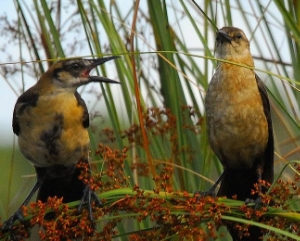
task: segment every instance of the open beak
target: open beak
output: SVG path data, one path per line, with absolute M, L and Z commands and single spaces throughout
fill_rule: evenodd
M 85 59 L 87 60 L 91 63 L 89 64 L 91 65 L 87 66 L 87 70 L 81 75 L 89 77 L 88 78 L 88 82 L 96 82 L 113 83 L 120 83 L 120 82 L 113 80 L 110 79 L 105 77 L 99 76 L 90 76 L 89 74 L 91 70 L 100 65 L 110 60 L 115 59 L 120 57 L 118 56 L 112 56 L 108 57 L 93 59 Z
M 219 30 L 217 32 L 217 40 L 221 42 L 221 43 L 226 42 L 231 43 L 232 39 L 225 31 Z

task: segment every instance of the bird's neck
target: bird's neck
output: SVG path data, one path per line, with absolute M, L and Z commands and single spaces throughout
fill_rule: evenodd
M 222 59 L 225 61 L 232 62 L 232 66 L 234 62 L 235 63 L 238 65 L 242 65 L 252 67 L 254 67 L 254 62 L 249 50 L 247 49 L 243 50 L 245 51 L 238 51 L 238 53 L 234 51 L 227 51 L 225 55 L 223 52 L 222 52 L 216 55 L 218 59 Z M 226 62 L 219 61 L 218 63 L 221 64 Z
M 49 80 L 41 81 L 41 80 L 36 84 L 36 88 L 38 88 L 41 95 L 52 95 L 52 96 L 64 94 L 67 95 L 74 95 L 74 92 L 75 94 L 77 88 L 75 87 L 69 87 L 69 88 L 56 85 L 52 83 L 53 82 Z

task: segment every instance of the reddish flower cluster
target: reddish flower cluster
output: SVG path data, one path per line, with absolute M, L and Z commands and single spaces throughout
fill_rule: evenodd
M 15 225 L 13 231 L 15 237 L 18 237 L 18 240 L 25 240 L 25 238 L 29 237 L 29 230 L 36 226 L 40 229 L 36 232 L 38 232 L 41 240 L 49 240 L 53 241 L 66 240 L 73 240 L 76 238 L 83 240 L 90 240 L 90 238 L 93 234 L 94 228 L 89 220 L 87 211 L 85 209 L 80 215 L 75 208 L 70 208 L 67 204 L 63 204 L 61 199 L 54 197 L 53 198 L 49 197 L 46 203 L 39 202 L 41 201 L 30 203 L 28 207 L 23 207 L 24 220 L 20 223 Z M 6 240 L 9 240 L 8 234 L 4 232 L 3 237 L 6 237 Z
M 28 229 L 38 225 L 41 240 L 72 240 L 76 239 L 85 240 L 110 240 L 118 234 L 116 230 L 129 229 L 136 226 L 136 229 L 121 234 L 128 235 L 129 239 L 138 241 L 154 239 L 165 239 L 177 236 L 179 240 L 191 239 L 196 240 L 205 240 L 217 238 L 217 231 L 221 225 L 228 224 L 222 220 L 222 215 L 230 215 L 232 208 L 212 197 L 202 197 L 186 193 L 172 192 L 165 196 L 159 193 L 142 190 L 138 186 L 134 186 L 131 192 L 126 195 L 113 197 L 110 201 L 105 203 L 103 208 L 93 207 L 93 212 L 96 222 L 96 227 L 89 221 L 87 210 L 83 210 L 82 214 L 77 214 L 76 205 L 70 206 L 62 203 L 61 199 L 50 197 L 46 203 L 35 202 L 23 208 L 25 218 L 23 224 L 15 224 L 16 235 L 22 240 L 29 236 Z M 257 221 L 285 230 L 289 230 L 296 234 L 300 234 L 298 222 L 278 216 L 272 217 L 268 214 L 268 209 L 275 208 L 290 210 L 288 206 L 289 198 L 296 198 L 300 193 L 298 186 L 299 176 L 295 175 L 294 181 L 284 182 L 279 179 L 275 187 L 268 193 L 261 196 L 261 208 L 255 209 L 250 205 L 243 205 L 238 209 L 240 214 L 244 214 L 244 218 Z M 114 151 L 107 147 L 101 146 L 101 154 L 107 158 L 114 156 L 119 160 L 126 156 Z M 240 231 L 241 235 L 247 235 L 248 225 L 236 224 L 235 227 Z M 280 240 L 284 238 L 270 231 L 268 240 Z M 263 188 L 268 188 L 270 184 L 262 183 Z M 166 176 L 166 168 L 165 172 L 161 179 Z M 83 170 L 89 170 L 82 165 Z M 115 179 L 115 174 L 109 176 Z M 259 190 L 258 185 L 254 193 Z M 2 234 L 5 239 L 7 234 Z M 110 183 L 115 186 L 114 182 Z
M 119 150 L 113 150 L 109 147 L 101 144 L 99 144 L 98 149 L 95 154 L 98 155 L 104 160 L 103 171 L 103 172 L 97 175 L 96 176 L 100 183 L 101 191 L 107 191 L 113 189 L 117 189 L 123 187 L 127 187 L 128 185 L 128 179 L 131 177 L 126 176 L 124 170 L 124 162 L 127 157 L 127 153 L 128 149 L 124 147 L 121 151 Z

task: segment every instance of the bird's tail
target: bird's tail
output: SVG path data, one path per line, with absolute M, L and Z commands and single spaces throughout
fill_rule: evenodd
M 77 168 L 73 167 L 72 168 L 63 166 L 55 166 L 55 173 L 63 173 L 63 175 L 58 175 L 54 176 L 49 174 L 49 168 L 36 168 L 38 178 L 43 177 L 43 175 L 46 175 L 45 179 L 40 187 L 37 195 L 37 199 L 43 202 L 47 202 L 48 197 L 53 197 L 55 196 L 59 198 L 63 197 L 63 203 L 66 203 L 79 200 L 82 198 L 84 189 L 86 185 L 80 180 L 78 178 L 80 174 L 81 170 Z M 51 173 L 54 169 L 52 168 Z
M 217 196 L 225 196 L 228 198 L 233 198 L 234 195 L 238 200 L 244 201 L 249 198 L 255 200 L 258 198 L 257 194 L 251 195 L 251 190 L 254 189 L 254 184 L 258 182 L 257 175 L 257 171 L 255 166 L 251 169 L 247 169 L 243 170 L 244 169 L 237 170 L 227 169 L 224 174 L 222 180 L 220 188 L 218 192 Z M 257 227 L 253 226 L 249 226 L 248 231 L 249 236 L 241 236 L 239 230 L 235 227 L 236 223 L 229 222 L 226 225 L 228 230 L 232 237 L 233 241 L 257 241 L 262 240 L 263 233 L 261 229 Z

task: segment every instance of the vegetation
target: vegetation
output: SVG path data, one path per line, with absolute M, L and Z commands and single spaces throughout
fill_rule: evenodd
M 208 16 L 203 15 L 190 1 L 165 1 L 161 0 L 137 1 L 74 1 L 27 1 L 15 0 L 16 20 L 4 14 L 0 22 L 2 37 L 7 43 L 2 49 L 1 82 L 18 94 L 29 87 L 27 79 L 37 79 L 56 59 L 78 56 L 85 57 L 113 55 L 120 55 L 121 58 L 98 69 L 98 74 L 120 81 L 120 86 L 101 85 L 94 88 L 79 89 L 86 96 L 95 96 L 88 107 L 93 120 L 90 130 L 92 151 L 91 156 L 94 178 L 89 181 L 82 172 L 82 178 L 98 190 L 104 204 L 103 208 L 95 207 L 96 231 L 91 224 L 85 211 L 80 215 L 76 213 L 77 202 L 62 205 L 60 199 L 50 198 L 46 204 L 35 202 L 25 209 L 27 223 L 16 223 L 16 232 L 23 237 L 27 237 L 32 226 L 37 224 L 43 227 L 38 233 L 43 240 L 58 240 L 62 235 L 65 239 L 92 240 L 228 240 L 229 235 L 224 227 L 226 222 L 235 221 L 242 234 L 247 232 L 247 225 L 251 224 L 265 228 L 267 240 L 300 240 L 299 219 L 299 137 L 299 92 L 300 30 L 299 26 L 300 8 L 298 1 L 269 1 L 263 4 L 258 1 L 200 1 L 199 5 Z M 259 75 L 267 85 L 271 102 L 276 148 L 275 162 L 277 178 L 262 199 L 264 204 L 259 211 L 241 201 L 222 198 L 200 197 L 193 195 L 196 190 L 207 190 L 222 171 L 221 165 L 210 149 L 207 142 L 203 104 L 205 93 L 216 62 L 214 55 L 214 28 L 211 21 L 220 28 L 227 25 L 243 28 L 251 43 L 251 47 Z M 0 198 L 0 215 L 3 222 L 18 206 L 32 186 L 26 185 L 20 175 L 34 173 L 14 147 L 6 156 L 2 150 L 0 165 L 6 173 L 0 176 L 2 194 Z M 8 233 L 0 233 L 0 238 L 8 240 Z M 11 47 L 17 52 L 17 56 L 12 55 Z M 35 177 L 25 179 L 33 183 Z M 46 219 L 49 212 L 54 219 Z

